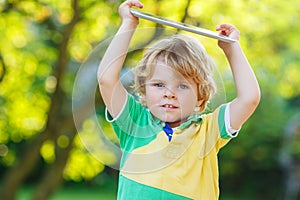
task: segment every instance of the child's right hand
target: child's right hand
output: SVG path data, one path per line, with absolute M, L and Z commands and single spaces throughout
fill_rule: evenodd
M 140 1 L 136 0 L 128 0 L 124 2 L 119 6 L 119 14 L 122 19 L 122 23 L 127 22 L 135 24 L 138 24 L 139 21 L 138 18 L 131 14 L 130 9 L 130 8 L 134 6 L 139 8 L 143 8 L 143 4 Z

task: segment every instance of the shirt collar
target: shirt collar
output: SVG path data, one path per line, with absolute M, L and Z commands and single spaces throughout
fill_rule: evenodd
M 197 125 L 201 123 L 202 121 L 202 116 L 197 114 L 196 114 L 192 116 L 187 119 L 188 120 L 184 122 L 177 128 L 182 130 L 188 127 L 193 123 L 196 123 Z M 164 122 L 152 115 L 153 121 L 154 119 L 155 124 L 161 125 L 163 127 L 165 126 L 165 122 Z

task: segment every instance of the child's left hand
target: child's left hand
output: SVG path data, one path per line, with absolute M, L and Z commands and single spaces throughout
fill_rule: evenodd
M 238 41 L 240 37 L 240 33 L 237 28 L 236 29 L 233 25 L 227 24 L 221 24 L 216 27 L 217 32 L 218 31 L 220 31 L 220 35 L 221 35 L 234 39 Z M 218 43 L 219 47 L 223 49 L 227 47 L 231 43 L 224 42 L 219 40 Z

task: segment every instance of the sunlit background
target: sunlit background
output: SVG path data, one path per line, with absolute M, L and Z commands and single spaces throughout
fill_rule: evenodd
M 116 199 L 118 154 L 103 148 L 103 136 L 116 146 L 118 142 L 110 126 L 104 119 L 104 106 L 98 91 L 91 88 L 93 102 L 92 107 L 96 114 L 97 123 L 89 117 L 84 106 L 76 111 L 83 113 L 79 125 L 74 122 L 72 105 L 88 105 L 86 98 L 74 99 L 73 89 L 79 70 L 89 62 L 93 51 L 93 70 L 97 65 L 105 50 L 98 47 L 115 34 L 121 22 L 117 12 L 121 1 L 113 0 L 104 1 L 100 0 L 0 0 L 0 174 L 0 197 L 5 200 L 20 199 L 58 199 L 62 200 L 73 199 Z M 300 2 L 296 0 L 283 1 L 273 0 L 234 0 L 230 1 L 212 0 L 208 1 L 194 0 L 143 0 L 144 11 L 182 22 L 212 30 L 220 23 L 232 23 L 241 31 L 241 44 L 258 78 L 262 92 L 262 100 L 256 112 L 243 127 L 238 138 L 231 141 L 219 154 L 220 170 L 220 199 L 228 200 L 241 199 L 282 199 L 291 200 L 300 198 L 300 157 L 300 39 L 299 35 L 300 13 Z M 147 33 L 138 31 L 132 42 L 131 49 L 125 64 L 129 68 L 134 66 L 141 56 L 142 48 L 168 32 L 176 30 L 158 25 L 141 19 L 139 28 L 151 28 Z M 218 47 L 216 40 L 184 32 L 198 38 L 203 44 L 218 66 L 217 71 L 222 78 L 226 93 L 226 100 L 231 100 L 236 93 L 228 64 L 222 52 Z M 96 80 L 95 72 L 87 73 L 86 80 Z M 98 135 L 98 125 L 100 124 L 102 132 Z

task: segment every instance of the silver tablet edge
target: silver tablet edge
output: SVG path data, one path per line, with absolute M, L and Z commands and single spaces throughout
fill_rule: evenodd
M 201 35 L 216 39 L 226 42 L 231 42 L 229 43 L 236 42 L 234 39 L 224 36 L 217 35 L 217 34 L 209 30 L 190 25 L 183 25 L 183 23 L 178 22 L 174 21 L 161 17 L 142 12 L 131 8 L 131 12 L 134 16 L 148 20 L 161 24 L 162 24 L 176 28 L 190 32 Z

